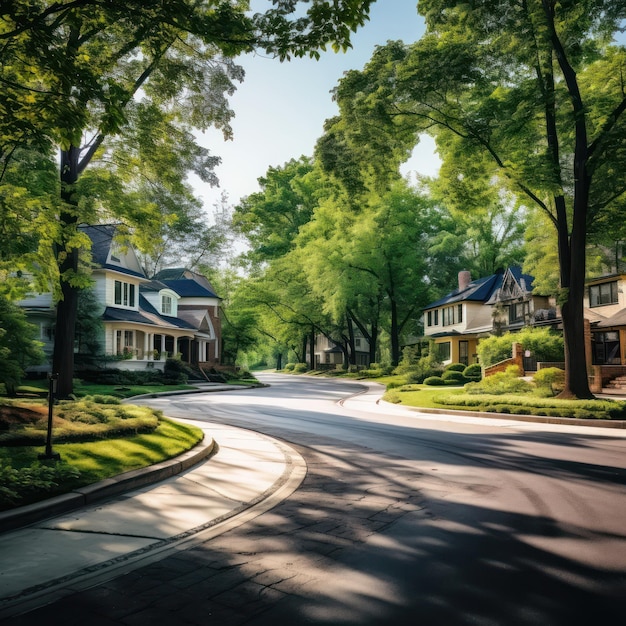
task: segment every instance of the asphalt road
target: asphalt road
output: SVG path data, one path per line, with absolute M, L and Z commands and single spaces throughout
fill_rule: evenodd
M 421 625 L 522 625 L 625 624 L 626 609 L 626 433 L 605 429 L 532 424 L 501 420 L 427 416 L 355 402 L 340 406 L 337 402 L 360 389 L 355 383 L 301 377 L 266 375 L 270 388 L 145 400 L 171 417 L 188 417 L 252 429 L 287 441 L 306 459 L 307 475 L 299 489 L 275 508 L 211 540 L 39 610 L 16 624 L 63 620 L 63 624 L 81 623 L 80 614 L 102 615 L 101 624 L 234 624 Z

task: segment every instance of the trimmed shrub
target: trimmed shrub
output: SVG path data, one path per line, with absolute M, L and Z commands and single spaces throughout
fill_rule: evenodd
M 432 376 L 425 378 L 423 382 L 425 385 L 434 386 L 440 386 L 445 384 L 445 382 L 442 377 L 436 376 Z
M 462 372 L 455 369 L 444 371 L 441 377 L 443 381 L 447 384 L 456 384 L 460 385 L 467 382 Z
M 466 368 L 463 364 L 459 363 L 450 363 L 444 367 L 444 372 L 450 371 L 463 372 Z
M 505 394 L 509 393 L 520 394 L 528 394 L 532 392 L 534 388 L 531 384 L 519 377 L 519 368 L 516 366 L 509 366 L 505 372 L 499 372 L 493 375 L 486 377 L 479 382 L 472 382 L 467 384 L 466 389 L 467 393 L 474 394 Z
M 295 367 L 295 363 L 288 363 L 284 366 L 284 370 L 287 371 L 293 371 Z
M 480 363 L 475 363 L 467 366 L 463 371 L 463 375 L 467 378 L 480 380 L 482 377 L 482 369 Z
M 553 394 L 558 390 L 562 390 L 565 382 L 565 374 L 564 370 L 554 367 L 546 368 L 537 371 L 533 378 L 533 382 L 540 388 L 547 389 Z
M 293 368 L 294 373 L 303 373 L 307 371 L 308 371 L 308 365 L 305 363 L 296 363 L 294 366 L 294 370 Z
M 163 377 L 163 382 L 166 384 L 186 384 L 188 380 L 189 368 L 179 358 L 168 358 L 165 363 Z

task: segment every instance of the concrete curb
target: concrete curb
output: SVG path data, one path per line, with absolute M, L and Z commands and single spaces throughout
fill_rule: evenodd
M 561 425 L 594 427 L 620 429 L 626 429 L 626 420 L 609 420 L 557 417 L 514 414 L 470 411 L 412 407 L 404 405 L 398 405 L 379 399 L 376 404 L 388 404 L 396 407 L 400 406 L 416 413 L 425 414 L 448 415 L 478 417 L 492 419 L 508 420 Z
M 28 505 L 5 511 L 0 513 L 0 533 L 35 523 L 70 511 L 90 503 L 107 498 L 120 493 L 155 483 L 183 472 L 212 455 L 215 445 L 213 438 L 205 438 L 190 450 L 174 458 L 143 468 L 127 472 L 61 495 Z

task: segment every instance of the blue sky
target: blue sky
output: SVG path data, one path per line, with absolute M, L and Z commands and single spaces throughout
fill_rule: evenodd
M 257 181 L 272 166 L 281 166 L 292 158 L 312 155 L 316 141 L 322 134 L 324 121 L 338 113 L 330 93 L 347 69 L 363 69 L 376 45 L 383 45 L 389 40 L 416 41 L 424 31 L 423 21 L 416 11 L 416 0 L 377 0 L 370 10 L 370 21 L 352 37 L 353 48 L 346 53 L 323 52 L 320 60 L 300 59 L 283 62 L 258 55 L 247 55 L 237 60 L 246 70 L 246 78 L 230 101 L 236 116 L 232 123 L 235 139 L 225 143 L 220 133 L 211 131 L 200 138 L 200 142 L 223 160 L 216 172 L 220 180 L 220 188 L 216 189 L 193 181 L 209 212 L 223 190 L 227 193 L 230 203 L 236 204 L 240 198 L 259 189 Z M 430 175 L 436 173 L 439 162 L 433 152 L 433 142 L 422 141 L 404 170 Z M 270 5 L 269 0 L 258 0 L 252 4 L 257 11 Z

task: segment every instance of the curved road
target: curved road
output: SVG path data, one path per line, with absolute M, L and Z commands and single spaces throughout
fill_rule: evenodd
M 426 416 L 393 407 L 378 407 L 364 395 L 342 405 L 339 401 L 363 390 L 358 383 L 296 376 L 262 375 L 269 388 L 221 393 L 164 397 L 144 401 L 173 417 L 185 417 L 247 428 L 285 440 L 302 455 L 308 467 L 304 482 L 288 499 L 266 513 L 199 546 L 140 569 L 107 584 L 102 596 L 120 604 L 119 624 L 236 624 L 471 625 L 521 625 L 624 624 L 626 611 L 626 432 L 609 429 L 542 425 L 502 420 Z M 170 593 L 149 582 L 169 580 Z M 131 602 L 138 603 L 136 612 L 127 611 Z M 152 587 L 154 598 L 145 600 Z

